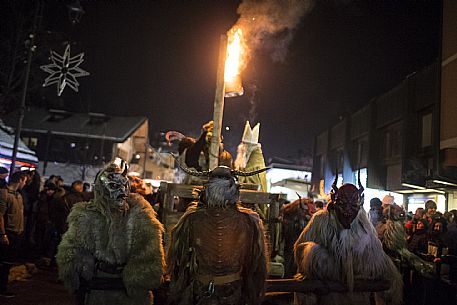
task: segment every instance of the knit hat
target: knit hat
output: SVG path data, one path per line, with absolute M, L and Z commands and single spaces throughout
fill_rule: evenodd
M 44 189 L 55 190 L 57 189 L 57 185 L 53 182 L 47 182 L 44 187 L 46 188 Z
M 427 200 L 425 203 L 425 207 L 426 211 L 428 209 L 436 209 L 437 207 L 436 203 L 432 200 Z

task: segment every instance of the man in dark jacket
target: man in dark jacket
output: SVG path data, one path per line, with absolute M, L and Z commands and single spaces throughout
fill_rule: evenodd
M 81 180 L 77 180 L 72 183 L 70 193 L 66 194 L 64 198 L 66 207 L 68 208 L 68 213 L 74 205 L 75 204 L 79 202 L 87 201 L 84 197 L 83 188 L 84 190 L 84 185 L 82 181 Z
M 12 264 L 17 257 L 21 239 L 24 229 L 23 199 L 19 191 L 21 189 L 25 186 L 27 179 L 26 174 L 22 172 L 17 172 L 12 175 L 6 188 L 0 190 L 0 297 L 10 298 L 16 296 L 7 290 L 9 270 Z
M 9 171 L 5 168 L 4 167 L 0 167 L 0 188 L 6 188 L 7 184 L 6 179 L 8 176 Z

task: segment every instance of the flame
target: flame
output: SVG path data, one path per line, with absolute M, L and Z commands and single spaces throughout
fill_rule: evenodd
M 225 69 L 224 78 L 225 82 L 231 82 L 239 75 L 241 71 L 243 51 L 242 42 L 242 30 L 239 28 L 234 28 L 229 31 L 226 61 L 225 62 Z

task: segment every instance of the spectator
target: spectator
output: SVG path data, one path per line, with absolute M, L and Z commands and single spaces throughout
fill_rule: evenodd
M 425 217 L 427 220 L 429 224 L 431 224 L 436 215 L 437 206 L 435 202 L 432 200 L 427 200 L 425 203 Z
M 456 255 L 457 257 L 457 210 L 451 210 L 450 212 L 452 215 L 451 219 L 447 227 L 448 231 L 445 237 L 446 242 L 448 245 L 449 250 L 449 254 Z
M 23 195 L 24 203 L 25 229 L 25 249 L 30 250 L 35 243 L 34 239 L 36 218 L 33 210 L 37 205 L 38 200 L 41 186 L 41 178 L 39 174 L 36 170 L 32 170 L 34 171 L 29 171 L 30 180 L 27 184 L 22 190 L 21 194 Z M 29 250 L 27 253 L 31 253 Z
M 457 256 L 457 210 L 451 210 L 450 212 L 452 215 L 450 223 L 448 225 L 448 231 L 446 235 L 445 236 L 445 241 L 448 247 L 448 254 L 455 256 Z M 450 280 L 453 281 L 457 281 L 457 263 L 456 265 L 455 263 L 450 265 Z
M 443 216 L 446 220 L 448 224 L 452 223 L 453 219 L 453 215 L 450 211 L 446 211 L 443 215 Z
M 67 228 L 67 218 L 72 208 L 76 203 L 85 201 L 83 190 L 84 188 L 83 182 L 81 180 L 77 180 L 72 183 L 71 187 L 70 192 L 66 194 L 63 198 L 63 202 L 57 201 L 55 205 L 57 217 L 55 223 L 58 231 L 60 235 L 66 232 Z
M 57 176 L 56 179 L 55 185 L 56 184 L 58 188 L 63 188 L 64 186 L 64 180 L 61 176 Z
M 64 188 L 60 187 L 56 189 L 56 190 L 48 204 L 49 206 L 49 224 L 47 228 L 46 237 L 46 245 L 44 255 L 44 261 L 45 265 L 55 266 L 55 256 L 57 252 L 57 247 L 61 240 L 62 235 L 68 229 L 67 222 L 67 215 L 68 217 L 67 207 L 64 200 L 66 193 Z
M 83 184 L 83 195 L 84 201 L 91 201 L 89 200 L 94 199 L 94 194 L 92 190 L 91 189 L 91 185 L 89 183 L 85 182 Z
M 415 221 L 417 222 L 418 218 L 419 219 L 425 218 L 425 209 L 420 207 L 421 208 L 417 208 L 413 217 L 413 221 Z
M 428 253 L 427 237 L 427 232 L 429 224 L 428 223 L 426 219 L 419 219 L 416 224 L 416 226 L 412 236 L 408 244 L 408 250 L 412 252 L 417 255 L 422 255 Z
M 375 197 L 370 200 L 370 209 L 368 213 L 368 216 L 370 221 L 373 225 L 375 228 L 380 220 L 381 222 L 382 212 L 382 203 L 380 199 L 376 197 Z
M 318 200 L 313 203 L 315 203 L 316 211 L 316 212 L 322 210 L 324 206 L 324 202 L 320 200 Z
M 91 189 L 90 183 L 84 182 L 83 185 L 83 192 L 89 192 Z
M 409 240 L 412 236 L 414 229 L 415 223 L 413 223 L 413 219 L 414 215 L 412 212 L 408 212 L 407 214 L 406 212 L 406 221 L 404 227 L 405 227 L 406 239 Z
M 51 225 L 51 221 L 50 217 L 52 205 L 51 202 L 55 193 L 58 189 L 55 183 L 48 181 L 45 185 L 44 189 L 39 195 L 39 199 L 36 207 L 34 212 L 36 220 L 35 238 L 38 254 L 42 256 L 46 254 L 49 246 L 50 239 Z
M 9 171 L 4 167 L 0 167 L 0 189 L 2 189 L 6 188 L 7 184 L 6 179 L 8 177 Z
M 447 254 L 447 247 L 445 241 L 445 236 L 447 232 L 447 223 L 446 218 L 442 217 L 440 218 L 434 218 L 431 225 L 429 234 L 428 243 L 428 254 L 432 256 L 436 259 L 439 259 L 443 254 Z
M 79 180 L 75 180 L 71 185 L 71 188 L 69 193 L 65 195 L 65 203 L 67 207 L 69 212 L 73 206 L 75 204 L 79 202 L 85 201 L 84 198 L 83 194 L 84 188 L 83 182 Z
M 8 290 L 8 277 L 10 268 L 15 259 L 18 257 L 18 252 L 24 228 L 23 200 L 19 190 L 25 186 L 27 179 L 26 175 L 20 171 L 12 175 L 6 188 L 0 190 L 0 296 L 8 298 L 16 296 Z

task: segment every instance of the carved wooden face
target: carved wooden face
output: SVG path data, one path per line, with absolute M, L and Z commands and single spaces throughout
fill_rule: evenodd
M 130 188 L 130 184 L 129 180 L 126 175 L 126 171 L 116 164 L 113 163 L 99 173 L 97 177 L 95 182 L 96 188 L 100 190 L 100 193 L 104 200 L 106 200 L 112 208 L 123 209 L 127 203 L 125 199 L 129 196 Z
M 361 195 L 359 189 L 352 184 L 345 184 L 341 186 L 335 194 L 335 202 L 334 207 L 337 218 L 340 223 L 345 229 L 349 229 L 352 223 L 356 217 L 360 209 L 361 205 Z

